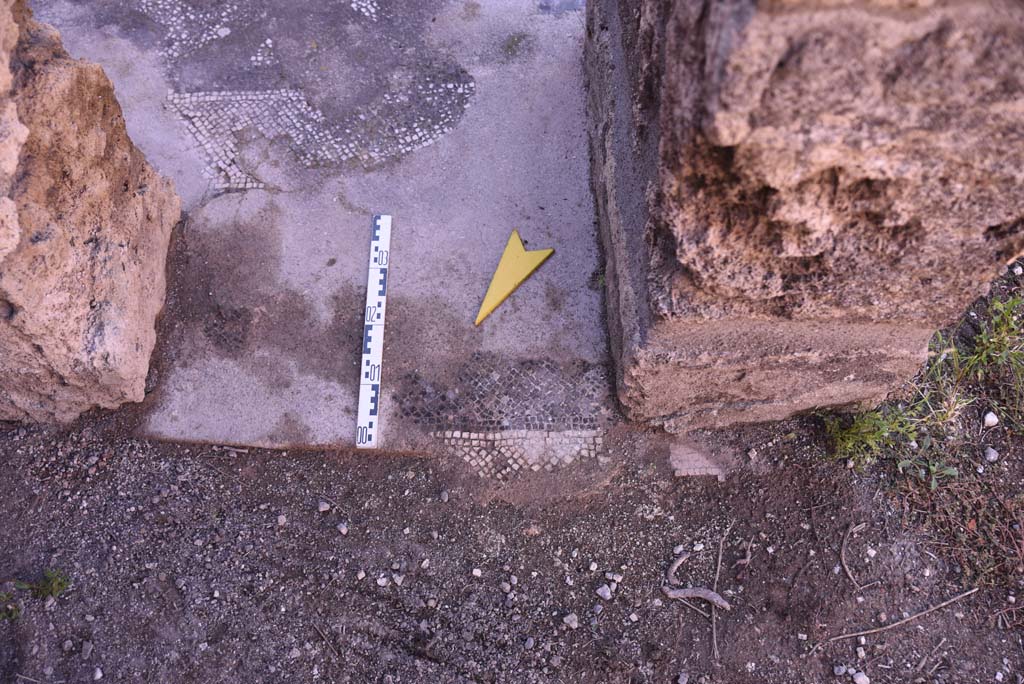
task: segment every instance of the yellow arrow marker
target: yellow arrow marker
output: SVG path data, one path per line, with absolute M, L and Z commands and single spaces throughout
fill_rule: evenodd
M 554 253 L 554 249 L 526 250 L 517 231 L 513 230 L 491 281 L 476 318 L 475 325 L 479 325 L 491 313 L 547 259 Z

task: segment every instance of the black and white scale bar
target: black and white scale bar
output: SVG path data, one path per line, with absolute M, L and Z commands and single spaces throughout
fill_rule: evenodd
M 387 293 L 392 216 L 388 215 L 378 215 L 373 218 L 370 247 L 366 303 L 363 322 L 362 353 L 360 365 L 360 387 L 358 404 L 356 444 L 358 448 L 377 448 L 380 432 L 381 382 L 385 318 Z

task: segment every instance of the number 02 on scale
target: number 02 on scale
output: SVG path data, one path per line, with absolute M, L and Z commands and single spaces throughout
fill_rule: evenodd
M 391 215 L 376 215 L 373 219 L 371 234 L 366 303 L 364 312 L 356 442 L 357 448 L 377 448 L 380 432 L 381 378 L 388 279 L 390 244 L 392 219 Z

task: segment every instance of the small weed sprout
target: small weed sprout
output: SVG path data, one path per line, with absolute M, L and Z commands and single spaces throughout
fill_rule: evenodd
M 946 479 L 958 477 L 958 468 L 946 464 L 943 460 L 930 458 L 933 444 L 930 436 L 926 435 L 922 438 L 918 453 L 900 460 L 897 464 L 897 469 L 900 473 L 905 474 L 927 484 L 930 491 L 935 491 Z
M 43 579 L 34 583 L 22 582 L 20 581 L 15 583 L 16 588 L 30 591 L 35 598 L 46 598 L 51 597 L 56 598 L 63 594 L 70 586 L 70 582 L 65 573 L 58 570 L 46 569 L 43 574 Z

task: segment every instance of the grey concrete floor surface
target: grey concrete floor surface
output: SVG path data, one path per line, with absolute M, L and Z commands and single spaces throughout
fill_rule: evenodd
M 385 357 L 382 447 L 445 454 L 465 459 L 483 475 L 504 478 L 523 468 L 546 469 L 601 454 L 602 432 L 612 419 L 595 218 L 589 186 L 582 69 L 583 12 L 579 0 L 397 1 L 389 0 L 205 3 L 176 0 L 35 0 L 36 17 L 58 27 L 71 54 L 102 64 L 114 84 L 131 136 L 157 170 L 174 179 L 188 216 L 181 233 L 185 263 L 174 275 L 184 303 L 167 344 L 165 367 L 143 430 L 150 437 L 258 446 L 353 445 L 362 313 L 372 213 L 390 213 L 394 221 Z M 555 255 L 478 329 L 472 322 L 511 229 L 518 229 L 530 248 L 554 247 Z

